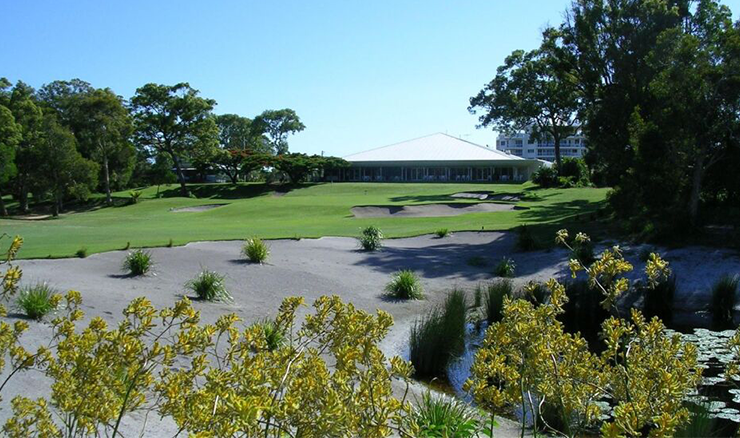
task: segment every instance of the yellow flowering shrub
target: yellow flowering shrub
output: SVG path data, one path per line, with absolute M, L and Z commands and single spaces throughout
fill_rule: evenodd
M 613 316 L 602 324 L 602 336 L 606 345 L 604 352 L 597 356 L 588 351 L 587 343 L 578 335 L 566 334 L 556 316 L 563 312 L 563 305 L 567 300 L 563 286 L 553 279 L 546 284 L 551 293 L 549 302 L 537 307 L 523 300 L 506 300 L 502 320 L 488 328 L 482 348 L 478 351 L 472 370 L 472 377 L 467 383 L 477 402 L 492 412 L 503 412 L 512 404 L 539 414 L 547 402 L 556 409 L 561 425 L 556 432 L 574 437 L 582 427 L 595 421 L 601 413 L 596 401 L 606 397 L 613 405 L 611 417 L 602 424 L 601 431 L 604 436 L 642 436 L 646 429 L 651 436 L 670 436 L 690 417 L 682 402 L 700 381 L 701 371 L 697 366 L 697 348 L 692 344 L 681 342 L 678 336 L 668 337 L 659 318 L 647 322 L 640 312 L 633 309 L 630 322 Z M 605 309 L 615 310 L 618 297 L 632 286 L 622 275 L 632 270 L 632 265 L 624 259 L 618 246 L 605 250 L 589 267 L 575 258 L 569 264 L 574 278 L 579 271 L 585 271 L 592 286 L 603 293 Z M 652 254 L 645 269 L 648 283 L 653 284 L 670 275 L 669 265 L 656 254 Z M 570 248 L 567 229 L 557 232 L 556 241 Z M 576 242 L 587 242 L 589 237 L 580 232 L 575 238 Z M 536 414 L 533 418 L 536 431 L 544 416 Z

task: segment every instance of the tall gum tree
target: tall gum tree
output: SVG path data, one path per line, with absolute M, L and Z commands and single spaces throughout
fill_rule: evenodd
M 186 83 L 179 83 L 172 86 L 149 83 L 138 89 L 130 102 L 134 121 L 134 139 L 143 147 L 152 149 L 158 154 L 167 154 L 172 160 L 181 189 L 182 196 L 188 196 L 185 178 L 182 167 L 184 160 L 190 160 L 200 155 L 204 155 L 203 150 L 215 148 L 218 141 L 218 131 L 212 111 L 216 103 L 214 100 L 198 97 L 199 92 Z
M 544 46 L 539 49 L 527 52 L 520 50 L 514 51 L 497 70 L 496 77 L 476 95 L 470 99 L 469 111 L 474 115 L 481 111 L 479 127 L 490 127 L 509 134 L 531 129 L 533 138 L 537 140 L 552 139 L 558 169 L 562 165 L 560 146 L 562 139 L 574 133 L 576 127 L 579 102 L 577 89 L 568 76 L 562 74 L 557 61 Z

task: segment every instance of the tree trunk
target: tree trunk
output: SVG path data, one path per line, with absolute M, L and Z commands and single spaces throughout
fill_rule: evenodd
M 554 137 L 554 150 L 556 162 L 557 169 L 559 174 L 562 170 L 562 161 L 561 157 L 560 144 L 561 140 L 559 135 L 555 136 Z
M 108 157 L 104 156 L 103 162 L 104 170 L 104 181 L 106 193 L 106 201 L 107 205 L 111 205 L 112 201 L 110 183 L 109 168 L 109 164 Z
M 26 180 L 27 176 L 24 175 L 19 177 L 18 196 L 19 203 L 20 209 L 23 214 L 28 214 L 28 190 Z
M 58 193 L 55 190 L 54 197 L 53 207 L 53 211 L 52 213 L 54 217 L 58 217 L 59 216 L 60 208 L 60 201 Z
M 4 201 L 2 191 L 0 191 L 0 216 L 8 216 L 8 212 Z
M 689 202 L 689 218 L 692 226 L 696 226 L 698 221 L 699 200 L 701 192 L 701 187 L 703 182 L 704 166 L 703 167 L 704 162 L 705 148 L 701 148 L 700 152 L 697 154 L 692 177 L 692 184 Z
M 181 195 L 184 197 L 189 197 L 188 191 L 187 191 L 185 179 L 181 166 L 179 158 L 173 153 L 170 153 L 171 156 L 176 169 L 176 172 L 180 186 L 181 190 Z

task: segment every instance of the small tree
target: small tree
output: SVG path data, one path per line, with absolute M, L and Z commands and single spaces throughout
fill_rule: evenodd
M 318 170 L 321 166 L 322 157 L 315 155 L 311 156 L 301 153 L 289 153 L 274 157 L 271 161 L 271 165 L 280 172 L 287 174 L 292 184 L 297 184 L 305 180 L 308 175 Z
M 240 175 L 245 175 L 257 168 L 256 160 L 246 159 L 253 155 L 266 155 L 271 149 L 266 138 L 262 134 L 255 123 L 248 118 L 232 114 L 226 114 L 215 117 L 219 132 L 219 140 L 218 149 L 212 159 L 212 164 L 227 175 L 233 184 L 237 183 Z

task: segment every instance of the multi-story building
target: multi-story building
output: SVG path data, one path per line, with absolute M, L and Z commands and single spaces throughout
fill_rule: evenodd
M 501 151 L 520 157 L 528 159 L 538 159 L 553 162 L 555 161 L 554 141 L 550 138 L 544 138 L 540 141 L 536 140 L 530 136 L 530 131 L 518 133 L 511 136 L 502 134 L 497 137 L 496 148 Z M 562 140 L 560 145 L 561 155 L 562 158 L 571 157 L 584 157 L 586 150 L 586 140 L 579 130 L 576 133 Z

